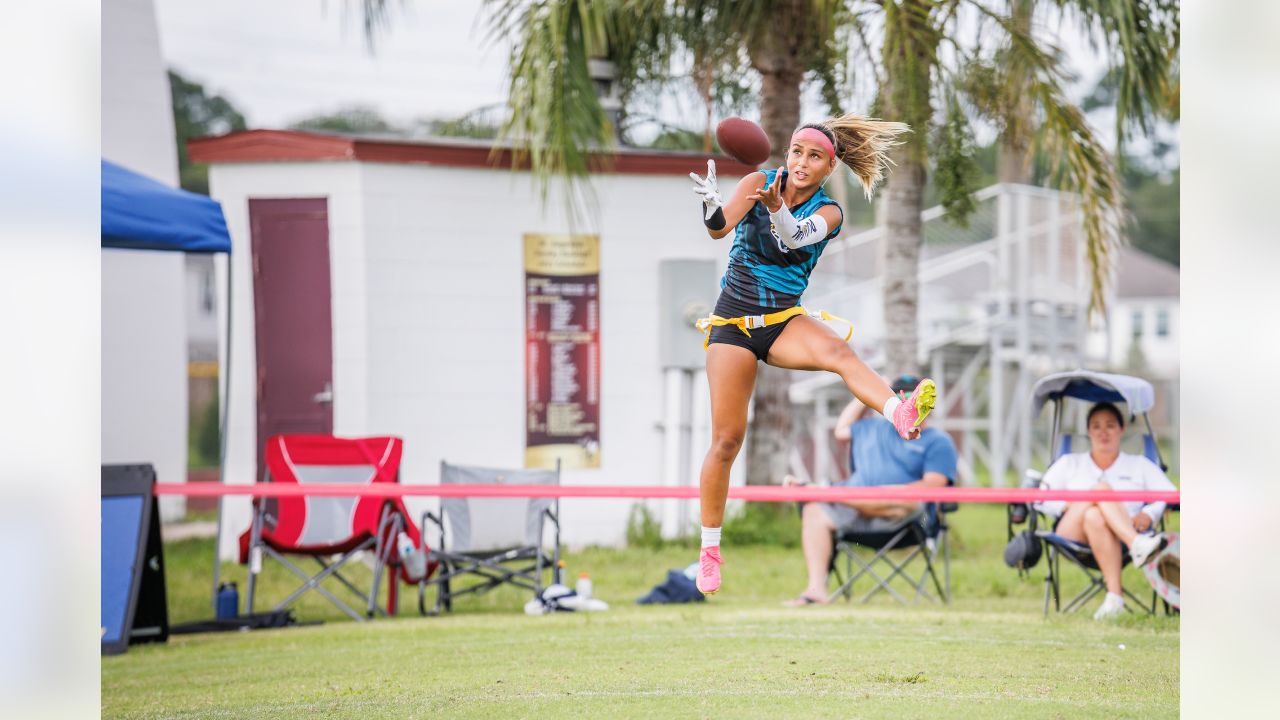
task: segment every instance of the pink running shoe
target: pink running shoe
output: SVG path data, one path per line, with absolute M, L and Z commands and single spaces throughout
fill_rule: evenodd
M 722 561 L 718 546 L 709 546 L 701 549 L 698 575 L 695 583 L 698 590 L 705 595 L 711 595 L 717 592 L 721 586 L 720 568 Z
M 936 386 L 933 380 L 926 378 L 919 383 L 909 398 L 903 400 L 895 410 L 892 420 L 895 428 L 901 437 L 908 440 L 912 440 L 918 438 L 920 434 L 920 426 L 933 408 L 936 400 Z

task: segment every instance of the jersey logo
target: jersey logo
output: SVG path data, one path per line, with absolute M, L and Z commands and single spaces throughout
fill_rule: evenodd
M 771 234 L 780 252 L 784 253 L 784 254 L 789 252 L 789 248 L 783 243 L 775 225 L 771 221 L 769 228 Z

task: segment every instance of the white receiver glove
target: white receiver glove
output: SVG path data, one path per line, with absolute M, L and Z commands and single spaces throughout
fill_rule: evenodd
M 714 160 L 710 158 L 707 162 L 707 175 L 704 179 L 691 172 L 688 176 L 694 181 L 694 192 L 701 197 L 705 212 L 704 221 L 710 220 L 717 210 L 723 207 L 724 203 L 718 190 Z

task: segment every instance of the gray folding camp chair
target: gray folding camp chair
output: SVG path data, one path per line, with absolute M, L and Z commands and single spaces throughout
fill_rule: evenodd
M 544 572 L 550 571 L 551 583 L 561 582 L 559 506 L 558 498 L 460 498 L 442 498 L 438 513 L 424 512 L 421 526 L 425 534 L 428 522 L 439 530 L 439 541 L 428 555 L 428 561 L 440 564 L 434 577 L 419 582 L 419 610 L 424 614 L 451 611 L 453 599 L 463 595 L 484 593 L 507 583 L 531 591 L 536 598 L 549 583 L 544 583 Z M 461 484 L 560 485 L 560 465 L 553 470 L 509 470 L 453 465 L 441 461 L 441 485 Z M 429 612 L 426 603 L 427 586 L 436 586 L 435 607 Z M 552 531 L 551 548 L 547 548 L 544 539 L 549 525 Z

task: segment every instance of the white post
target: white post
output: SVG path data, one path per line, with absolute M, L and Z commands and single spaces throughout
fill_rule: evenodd
M 1089 310 L 1090 289 L 1085 269 L 1087 258 L 1082 222 L 1083 217 L 1077 200 L 1076 205 L 1076 250 L 1075 255 L 1077 311 L 1076 322 L 1077 365 L 1083 365 L 1083 348 L 1089 327 Z M 1111 329 L 1109 319 L 1104 319 L 1107 334 L 1106 349 L 1107 356 L 1105 363 L 1109 365 L 1112 351 L 1110 333 Z
M 1005 356 L 1002 337 L 1006 327 L 1010 301 L 1009 284 L 1010 269 L 1009 246 L 1012 237 L 1013 209 L 1009 186 L 1003 186 L 997 198 L 997 230 L 996 241 L 997 253 L 994 294 L 997 304 L 990 331 L 990 366 L 988 394 L 988 420 L 990 461 L 988 466 L 991 485 L 997 487 L 1004 485 L 1007 453 L 1004 435 L 1004 368 Z
M 974 445 L 977 437 L 972 424 L 967 422 L 963 430 L 963 440 L 961 450 L 961 466 L 969 469 L 969 476 L 961 479 L 962 485 L 977 485 L 973 472 L 974 464 Z M 963 410 L 962 416 L 976 417 L 975 394 L 973 390 L 973 384 L 976 380 L 976 376 L 971 382 L 964 383 L 961 387 Z
M 702 462 L 710 445 L 710 411 L 709 388 L 705 370 L 694 370 L 691 379 L 690 408 L 690 440 L 686 481 L 688 485 L 695 487 L 699 485 Z M 697 514 L 698 500 L 678 500 L 677 523 L 678 533 L 695 531 L 700 524 Z
M 832 470 L 829 421 L 830 413 L 830 398 L 826 392 L 819 391 L 814 394 L 813 404 L 814 408 L 810 431 L 812 436 L 814 448 L 814 468 L 813 481 L 819 483 L 825 480 L 830 480 L 837 474 Z
M 1060 268 L 1060 242 L 1061 238 L 1060 209 L 1061 197 L 1055 195 L 1049 204 L 1048 215 L 1048 249 L 1047 266 L 1048 284 L 1051 294 L 1049 298 L 1051 311 L 1047 344 L 1047 352 L 1051 362 L 1051 369 L 1056 370 L 1060 365 L 1058 358 L 1059 343 L 1058 339 L 1061 295 L 1059 291 L 1062 284 L 1059 276 Z
M 664 375 L 664 411 L 662 427 L 663 433 L 663 486 L 674 487 L 681 485 L 683 469 L 681 447 L 684 434 L 682 428 L 684 417 L 685 371 L 680 368 L 665 368 Z M 647 505 L 652 509 L 656 509 L 664 536 L 670 536 L 677 523 L 676 513 L 670 501 L 659 501 Z
M 1026 193 L 1019 193 L 1017 200 L 1016 234 L 1017 248 L 1017 265 L 1016 280 L 1018 323 L 1018 345 L 1016 395 L 1012 398 L 1016 405 L 1009 410 L 1010 418 L 1013 423 L 1015 440 L 1013 449 L 1017 462 L 1017 473 L 1030 466 L 1030 423 L 1017 421 L 1022 415 L 1023 408 L 1017 407 L 1030 383 L 1031 342 L 1030 309 L 1031 239 L 1030 232 L 1031 214 L 1030 210 L 1031 196 Z

